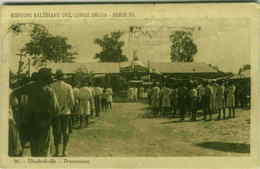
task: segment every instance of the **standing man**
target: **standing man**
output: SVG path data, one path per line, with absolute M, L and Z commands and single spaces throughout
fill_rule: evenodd
M 196 121 L 197 117 L 198 101 L 198 93 L 196 83 L 192 83 L 191 85 L 190 94 L 190 103 L 191 117 L 191 121 Z
M 211 85 L 210 83 L 212 82 L 208 81 L 206 86 L 205 87 L 205 93 L 204 108 L 204 120 L 207 120 L 207 116 L 209 116 L 209 120 L 212 120 L 212 95 L 213 90 Z
M 112 107 L 113 97 L 113 92 L 112 88 L 107 88 L 106 93 L 107 108 L 111 111 L 112 111 Z
M 136 86 L 133 88 L 133 91 L 134 101 L 137 101 L 138 99 L 138 90 Z
M 100 116 L 101 108 L 102 110 L 101 106 L 101 102 L 102 96 L 103 90 L 102 92 L 101 86 L 100 88 L 97 84 L 95 88 L 94 87 L 94 91 L 95 95 L 94 93 L 95 107 L 95 111 L 96 117 L 99 117 Z
M 130 102 L 133 101 L 133 88 L 131 87 L 128 88 L 128 94 L 127 92 L 128 96 L 128 99 Z
M 171 105 L 170 94 L 171 93 L 170 89 L 165 86 L 161 89 L 161 102 L 162 112 L 162 116 L 169 115 Z
M 143 86 L 142 85 L 139 89 L 139 97 L 140 99 L 144 99 L 145 98 L 144 94 L 145 96 L 145 91 Z
M 77 121 L 78 123 L 79 118 L 80 120 L 79 107 L 79 86 L 77 83 L 73 88 L 74 101 L 75 101 L 73 108 L 72 117 L 72 125 L 74 126 Z
M 210 88 L 208 84 L 209 83 L 205 81 L 201 87 L 199 91 L 199 94 L 201 98 L 201 102 L 203 111 L 203 116 L 204 116 L 203 120 L 207 120 L 207 116 L 209 115 L 211 119 L 212 117 L 210 109 L 210 102 L 211 92 Z
M 90 95 L 91 99 L 90 97 L 90 110 L 91 112 L 90 113 L 92 117 L 94 116 L 95 108 L 95 101 L 94 97 L 95 99 L 95 94 L 94 89 L 91 82 L 88 83 L 88 88 Z
M 91 103 L 91 97 L 92 97 L 89 89 L 87 85 L 89 84 L 87 82 L 83 82 L 79 91 L 79 105 L 80 121 L 80 128 L 87 127 L 89 123 L 89 117 L 91 113 L 91 107 L 90 101 Z
M 28 95 L 28 100 L 26 108 L 26 122 L 29 122 L 25 124 L 28 128 L 29 137 L 31 148 L 31 155 L 34 157 L 43 157 L 49 155 L 50 141 L 50 131 L 52 122 L 59 112 L 59 107 L 57 99 L 55 93 L 49 85 L 52 82 L 50 69 L 44 68 L 39 70 L 38 75 L 37 81 L 35 83 L 31 83 L 15 90 L 13 92 L 10 97 L 18 97 L 22 95 Z
M 156 85 L 152 88 L 151 101 L 152 111 L 155 116 L 157 116 L 159 114 L 160 110 L 160 88 L 155 84 Z
M 181 119 L 180 119 L 181 121 L 185 120 L 185 116 L 187 112 L 187 106 L 188 106 L 187 102 L 188 90 L 186 86 L 186 84 L 182 84 L 184 85 L 180 85 L 178 89 L 178 104 L 179 104 L 178 106 L 180 110 Z
M 62 71 L 57 69 L 56 74 L 56 80 L 55 82 L 51 84 L 51 87 L 55 93 L 57 97 L 57 98 L 60 108 L 59 116 L 56 117 L 53 124 L 53 130 L 55 149 L 55 156 L 59 156 L 60 154 L 59 149 L 59 145 L 63 143 L 63 147 L 62 156 L 66 156 L 67 155 L 67 151 L 66 151 L 69 140 L 69 138 L 72 128 L 71 112 L 73 109 L 75 103 L 73 91 L 72 86 L 64 81 L 64 75 Z
M 211 114 L 217 113 L 216 112 L 216 83 L 214 79 L 213 81 L 211 81 L 210 85 L 207 87 L 209 87 L 211 91 L 210 100 L 210 108 Z
M 221 111 L 223 111 L 223 119 L 225 119 L 226 118 L 225 113 L 225 108 L 224 101 L 225 99 L 224 94 L 225 88 L 222 81 L 219 81 L 217 86 L 216 93 L 216 110 L 218 114 L 218 120 L 222 119 L 221 118 Z
M 177 113 L 178 98 L 178 94 L 177 85 L 176 86 L 175 85 L 171 91 L 170 97 L 171 103 L 171 110 L 173 114 L 172 115 L 173 118 Z
M 235 118 L 235 94 L 236 88 L 232 82 L 231 81 L 228 83 L 227 92 L 227 101 L 226 105 L 229 110 L 229 116 L 227 117 L 231 118 Z

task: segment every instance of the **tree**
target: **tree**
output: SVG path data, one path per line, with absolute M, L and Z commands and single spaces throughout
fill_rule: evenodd
M 194 56 L 197 52 L 197 47 L 192 38 L 192 34 L 191 32 L 181 31 L 175 31 L 174 33 L 170 35 L 171 47 L 171 61 L 174 62 L 193 62 L 194 58 L 193 58 Z
M 251 69 L 251 65 L 250 64 L 247 64 L 243 65 L 240 69 L 239 67 L 239 72 L 237 73 L 241 74 L 243 71 L 247 70 L 250 70 Z
M 102 49 L 102 51 L 101 52 L 96 54 L 95 57 L 95 58 L 100 60 L 102 62 L 118 62 L 127 61 L 128 59 L 124 54 L 123 56 L 122 48 L 124 45 L 124 41 L 120 41 L 120 38 L 123 34 L 123 32 L 118 31 L 116 32 L 112 32 L 109 34 L 104 35 L 102 38 L 96 38 L 94 41 L 95 44 L 99 45 Z
M 75 59 L 74 55 L 78 54 L 77 53 L 72 51 L 72 45 L 71 45 L 67 42 L 67 38 L 62 36 L 55 36 L 48 32 L 47 28 L 44 26 L 40 24 L 30 23 L 15 23 L 17 24 L 13 24 L 8 28 L 17 35 L 29 30 L 30 34 L 30 41 L 24 44 L 23 48 L 21 49 L 20 50 L 18 55 L 20 58 L 19 57 L 18 73 L 21 73 L 21 65 L 19 64 L 24 64 L 23 58 L 27 60 L 28 72 L 30 75 L 30 70 L 31 64 L 34 66 L 42 66 L 48 63 L 49 62 L 56 62 L 54 63 L 63 62 L 71 62 Z

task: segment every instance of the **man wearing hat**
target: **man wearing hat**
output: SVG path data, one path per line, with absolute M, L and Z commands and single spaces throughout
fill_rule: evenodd
M 70 114 L 71 116 L 71 111 L 73 108 L 75 102 L 74 99 L 73 90 L 71 85 L 64 82 L 64 74 L 61 70 L 57 70 L 56 73 L 56 80 L 55 82 L 51 84 L 51 87 L 55 93 L 60 107 L 59 111 L 59 115 L 55 118 L 53 125 L 53 130 L 55 149 L 55 156 L 59 156 L 60 154 L 59 150 L 59 146 L 62 142 L 63 146 L 62 156 L 66 156 L 66 151 L 69 140 L 69 136 L 71 131 L 71 119 Z
M 50 141 L 50 132 L 51 126 L 53 119 L 57 116 L 59 107 L 55 93 L 49 85 L 51 82 L 51 73 L 50 69 L 44 68 L 39 70 L 37 80 L 35 83 L 31 83 L 15 90 L 12 92 L 11 97 L 18 97 L 22 95 L 27 95 L 28 99 L 26 109 L 25 123 L 24 125 L 29 129 L 28 133 L 31 147 L 31 155 L 35 157 L 43 157 L 49 155 Z

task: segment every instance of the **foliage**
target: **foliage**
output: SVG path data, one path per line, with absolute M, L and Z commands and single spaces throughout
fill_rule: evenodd
M 47 63 L 50 62 L 74 62 L 72 61 L 76 58 L 72 57 L 78 53 L 72 51 L 72 45 L 69 44 L 66 37 L 60 36 L 55 36 L 48 32 L 48 31 L 45 26 L 41 25 L 42 24 L 28 23 L 15 23 L 17 24 L 13 24 L 9 27 L 9 31 L 11 31 L 16 34 L 20 34 L 24 32 L 29 30 L 30 32 L 30 38 L 31 38 L 29 42 L 25 43 L 24 47 L 21 49 L 19 54 L 24 56 L 27 57 L 31 57 L 28 59 L 32 59 L 32 65 L 37 66 L 42 66 Z
M 174 33 L 170 35 L 171 47 L 171 61 L 174 62 L 193 62 L 194 58 L 193 58 L 194 56 L 197 52 L 197 47 L 192 38 L 192 34 L 191 32 L 181 31 L 175 31 Z
M 19 75 L 15 73 L 10 70 L 9 73 L 9 86 L 11 89 L 20 87 L 24 85 L 29 82 L 30 79 L 26 73 L 20 73 Z
M 102 38 L 96 38 L 94 41 L 95 44 L 99 45 L 102 49 L 102 51 L 101 52 L 96 54 L 95 57 L 95 58 L 100 60 L 102 62 L 118 62 L 127 61 L 128 59 L 124 54 L 123 56 L 122 48 L 124 45 L 124 41 L 121 41 L 119 40 L 120 38 L 123 34 L 123 32 L 118 31 L 116 32 L 112 32 L 109 34 L 104 35 Z
M 244 65 L 240 68 L 239 69 L 239 73 L 238 71 L 239 74 L 246 70 L 250 70 L 251 69 L 251 65 L 250 64 L 246 64 Z

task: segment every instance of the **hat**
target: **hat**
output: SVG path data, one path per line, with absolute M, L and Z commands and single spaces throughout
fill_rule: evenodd
M 60 80 L 64 78 L 64 74 L 62 70 L 61 71 L 60 69 L 56 71 L 56 78 Z
M 41 68 L 38 72 L 38 78 L 37 79 L 42 81 L 49 82 L 51 81 L 51 77 L 52 73 L 51 74 L 51 69 L 45 68 Z
M 36 81 L 38 80 L 38 72 L 33 72 L 31 76 L 31 80 Z

